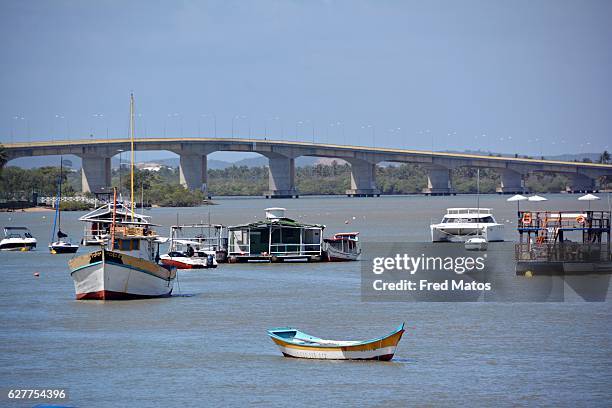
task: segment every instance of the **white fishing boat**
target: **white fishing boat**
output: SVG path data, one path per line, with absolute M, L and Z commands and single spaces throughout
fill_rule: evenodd
M 131 211 L 128 218 L 120 223 L 117 222 L 118 210 L 117 193 L 115 188 L 110 223 L 110 237 L 101 241 L 107 243 L 109 247 L 101 246 L 98 250 L 70 259 L 69 265 L 74 282 L 77 299 L 94 299 L 111 300 L 162 297 L 171 296 L 177 268 L 158 264 L 160 241 L 149 222 L 140 225 L 133 212 L 133 181 L 134 161 L 132 153 L 131 178 L 131 202 L 129 207 Z M 133 154 L 134 122 L 133 96 L 131 96 L 130 122 L 132 149 Z
M 5 251 L 27 251 L 36 248 L 37 240 L 31 234 L 27 227 L 13 226 L 15 227 L 4 227 L 4 238 L 0 242 L 0 250 Z
M 504 225 L 496 222 L 490 208 L 448 208 L 447 213 L 443 218 L 440 223 L 430 224 L 432 242 L 464 242 L 470 238 L 481 237 L 488 242 L 503 241 L 503 233 Z
M 112 249 L 103 246 L 92 252 L 73 258 L 69 262 L 77 299 L 119 300 L 128 299 L 163 297 L 171 295 L 176 274 L 176 268 L 160 266 L 157 261 L 159 244 L 153 231 L 142 227 L 124 227 L 118 226 L 109 243 L 113 242 Z
M 358 260 L 361 254 L 361 246 L 358 238 L 359 232 L 349 232 L 345 233 L 339 233 L 335 234 L 330 238 L 324 238 L 324 257 L 327 261 L 331 262 L 354 261 Z

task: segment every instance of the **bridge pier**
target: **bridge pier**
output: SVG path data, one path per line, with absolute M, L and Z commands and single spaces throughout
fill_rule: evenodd
M 496 192 L 500 194 L 522 194 L 526 193 L 525 186 L 525 182 L 522 174 L 516 171 L 508 169 L 500 169 L 499 171 L 501 180 L 500 187 L 496 187 Z
M 198 153 L 194 154 L 180 153 L 179 178 L 180 184 L 192 191 L 199 190 L 203 192 L 208 197 L 207 184 L 207 155 Z
M 269 161 L 269 189 L 262 194 L 267 198 L 298 198 L 299 194 L 295 186 L 295 159 L 293 158 L 274 153 L 265 154 Z
M 346 195 L 350 197 L 369 197 L 380 196 L 380 190 L 377 188 L 375 179 L 376 169 L 376 164 L 365 160 L 357 159 L 345 159 L 351 164 L 351 188 L 346 191 Z
M 109 193 L 111 184 L 111 157 L 95 156 L 81 156 L 82 162 L 81 176 L 82 180 L 82 192 L 99 193 Z
M 427 170 L 428 183 L 427 187 L 422 190 L 422 193 L 426 195 L 436 196 L 445 195 L 457 195 L 452 185 L 452 182 L 450 174 L 450 169 L 442 167 L 428 167 Z
M 572 173 L 569 177 L 569 184 L 566 188 L 566 192 L 571 193 L 591 193 L 597 191 L 595 179 L 579 173 Z

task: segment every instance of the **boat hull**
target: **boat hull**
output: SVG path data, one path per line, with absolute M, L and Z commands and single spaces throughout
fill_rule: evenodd
M 27 239 L 19 240 L 9 239 L 5 239 L 0 242 L 0 251 L 12 251 L 31 250 L 36 248 L 37 241 L 34 239 Z
M 461 226 L 431 225 L 431 236 L 432 242 L 463 242 L 475 236 L 482 236 L 489 242 L 499 242 L 503 241 L 503 224 L 497 224 L 485 226 L 482 225 L 478 228 L 471 226 Z
M 385 337 L 373 340 L 361 342 L 343 342 L 346 343 L 355 343 L 350 345 L 334 344 L 329 343 L 316 345 L 298 344 L 290 340 L 285 340 L 277 336 L 270 335 L 271 338 L 285 357 L 312 359 L 333 360 L 367 360 L 388 361 L 392 359 L 396 351 L 399 342 L 404 332 L 403 324 L 400 329 Z
M 338 262 L 357 261 L 360 257 L 361 251 L 357 252 L 344 252 L 330 246 L 328 246 L 324 252 L 324 258 L 329 262 Z
M 119 300 L 130 299 L 165 297 L 171 295 L 176 274 L 175 269 L 169 270 L 153 262 L 131 256 L 114 251 L 100 250 L 72 259 L 69 263 L 75 287 L 76 299 L 85 299 Z
M 66 244 L 58 245 L 50 244 L 48 248 L 51 253 L 59 254 L 76 253 L 80 246 L 76 245 Z
M 217 263 L 215 259 L 210 265 L 206 258 L 180 257 L 171 257 L 167 255 L 162 255 L 160 261 L 164 265 L 178 268 L 179 269 L 198 269 L 217 268 Z

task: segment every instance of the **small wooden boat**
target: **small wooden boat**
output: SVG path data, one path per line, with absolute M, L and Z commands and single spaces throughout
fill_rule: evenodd
M 268 330 L 268 335 L 279 348 L 285 357 L 340 360 L 371 360 L 388 361 L 393 358 L 398 344 L 404 332 L 404 322 L 398 328 L 391 333 L 383 337 L 362 341 L 348 341 L 326 340 L 309 335 L 294 328 L 277 328 Z
M 361 252 L 360 244 L 358 238 L 359 232 L 348 232 L 346 233 L 338 233 L 329 238 L 324 239 L 324 247 L 325 259 L 330 262 L 355 261 L 359 259 Z

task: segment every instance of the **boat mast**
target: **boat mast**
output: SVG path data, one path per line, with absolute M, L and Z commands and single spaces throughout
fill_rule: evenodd
M 111 239 L 110 241 L 111 245 L 109 249 L 109 250 L 113 250 L 114 248 L 115 231 L 116 223 L 116 219 L 117 197 L 117 189 L 115 186 L 113 189 L 113 211 L 111 229 Z
M 130 192 L 131 215 L 131 220 L 133 223 L 134 217 L 134 164 L 134 117 L 134 101 L 133 92 L 130 95 L 130 135 L 131 157 L 131 163 L 130 184 L 131 194 Z
M 480 196 L 480 170 L 478 167 L 477 172 L 477 231 L 478 235 L 482 235 L 479 228 L 480 214 L 480 206 L 479 202 Z
M 60 156 L 60 172 L 59 181 L 58 202 L 58 206 L 57 210 L 58 220 L 58 231 L 61 231 L 61 208 L 60 210 L 61 202 L 61 192 L 62 186 L 63 166 L 63 156 Z
M 52 244 L 54 241 L 55 233 L 58 219 L 58 215 L 60 218 L 61 216 L 59 213 L 59 208 L 61 201 L 61 188 L 62 168 L 62 155 L 60 158 L 60 172 L 58 184 L 58 191 L 55 202 L 56 207 L 55 210 L 54 222 L 52 232 L 52 233 L 50 240 Z M 61 226 L 59 228 L 61 231 Z

